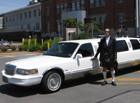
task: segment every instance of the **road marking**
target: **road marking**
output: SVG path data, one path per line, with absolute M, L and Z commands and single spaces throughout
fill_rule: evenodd
M 134 82 L 134 83 L 117 83 L 118 85 L 137 85 L 137 84 L 140 84 L 140 78 L 115 78 L 115 81 L 129 81 L 129 82 Z M 112 78 L 108 78 L 107 80 L 112 80 Z M 135 81 L 135 82 L 134 81 Z M 137 82 L 137 83 L 136 83 Z
M 133 65 L 131 66 L 135 66 L 139 65 L 139 62 L 134 61 L 136 62 L 131 62 L 129 63 Z
M 140 78 L 115 78 L 116 81 L 140 81 Z M 112 80 L 112 78 L 108 78 L 107 80 Z
M 140 83 L 116 83 L 119 85 L 127 85 L 125 84 L 133 85 L 140 84 Z
M 136 72 L 140 72 L 140 70 L 138 71 Z

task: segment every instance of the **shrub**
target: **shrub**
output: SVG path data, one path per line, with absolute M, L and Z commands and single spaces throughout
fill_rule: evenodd
M 12 46 L 9 48 L 13 50 L 13 51 L 16 50 L 16 46 Z
M 23 50 L 23 46 L 21 45 L 19 46 L 18 47 L 19 51 L 22 51 Z
M 46 50 L 44 51 L 48 50 L 48 41 L 45 41 L 43 44 L 42 50 Z
M 36 46 L 32 44 L 30 45 L 29 50 L 30 51 L 34 51 L 41 50 L 41 47 L 37 42 Z
M 27 51 L 28 49 L 28 45 L 24 45 L 23 48 L 23 50 Z
M 52 39 L 54 40 L 48 40 L 43 43 L 42 51 L 43 50 L 48 50 L 48 42 L 50 44 L 50 46 L 49 44 L 50 48 L 54 46 L 55 44 L 59 42 L 59 39 L 57 38 Z
M 55 44 L 59 42 L 59 39 L 58 38 L 54 38 L 54 39 L 50 41 L 50 48 L 54 46 Z
M 84 34 L 79 34 L 74 37 L 75 40 L 82 39 L 89 39 L 91 37 L 89 35 L 82 33 Z
M 5 52 L 8 50 L 8 47 L 0 47 L 1 50 Z

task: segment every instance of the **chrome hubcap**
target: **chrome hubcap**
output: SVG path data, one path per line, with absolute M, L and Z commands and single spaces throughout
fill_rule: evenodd
M 54 73 L 49 76 L 47 84 L 48 84 L 48 88 L 52 91 L 56 91 L 58 88 L 59 90 L 59 88 L 61 84 L 61 78 L 59 74 L 55 73 Z

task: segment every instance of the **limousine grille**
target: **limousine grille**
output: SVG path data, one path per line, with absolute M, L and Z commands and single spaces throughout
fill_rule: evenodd
M 8 75 L 14 76 L 12 75 L 14 75 L 16 70 L 16 66 L 12 65 L 6 65 L 5 69 L 5 73 Z

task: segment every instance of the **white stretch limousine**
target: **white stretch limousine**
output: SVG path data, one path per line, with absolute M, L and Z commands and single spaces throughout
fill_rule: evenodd
M 66 80 L 81 77 L 86 75 L 84 74 L 91 73 L 96 74 L 101 72 L 101 69 L 99 60 L 97 59 L 93 61 L 91 59 L 95 54 L 99 45 L 100 39 L 91 39 L 89 40 L 79 40 L 65 41 L 58 43 L 45 53 L 43 55 L 22 59 L 13 61 L 6 63 L 5 68 L 2 72 L 2 77 L 4 82 L 10 83 L 15 85 L 26 86 L 41 84 L 43 88 L 45 91 L 54 92 L 60 89 L 62 82 Z M 116 38 L 117 42 L 117 49 L 118 65 L 118 69 L 131 66 L 135 66 L 139 64 L 140 64 L 140 39 L 138 38 Z

